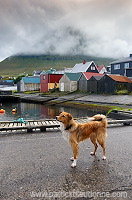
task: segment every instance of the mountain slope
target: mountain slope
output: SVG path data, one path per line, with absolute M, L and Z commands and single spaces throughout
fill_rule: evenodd
M 31 73 L 35 70 L 37 71 L 41 70 L 45 70 L 45 71 L 51 68 L 55 68 L 56 70 L 61 69 L 62 69 L 65 67 L 73 67 L 76 63 L 80 63 L 83 62 L 84 58 L 87 61 L 94 61 L 96 64 L 101 65 L 109 65 L 110 62 L 114 60 L 113 59 L 105 58 L 92 57 L 88 56 L 80 55 L 73 56 L 67 55 L 62 56 L 58 55 L 15 55 L 17 56 L 12 56 L 8 58 L 7 57 L 4 61 L 0 62 L 0 75 L 3 76 L 17 76 L 21 73 Z

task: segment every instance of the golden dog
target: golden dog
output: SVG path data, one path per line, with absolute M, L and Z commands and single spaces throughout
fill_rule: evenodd
M 105 160 L 106 158 L 106 152 L 105 143 L 107 135 L 106 129 L 107 125 L 107 119 L 105 115 L 99 114 L 95 115 L 91 118 L 89 118 L 90 122 L 82 124 L 76 123 L 71 114 L 63 111 L 64 112 L 61 112 L 59 116 L 56 117 L 56 118 L 60 123 L 61 130 L 64 137 L 65 136 L 67 138 L 71 145 L 73 153 L 73 157 L 71 159 L 73 162 L 71 166 L 72 167 L 76 167 L 77 160 L 79 147 L 78 146 L 79 142 L 86 140 L 88 138 L 90 138 L 91 142 L 94 144 L 94 148 L 95 147 L 93 152 L 91 152 L 91 155 L 95 155 L 97 148 L 98 147 L 97 142 L 100 144 L 103 150 L 103 158 L 101 159 Z

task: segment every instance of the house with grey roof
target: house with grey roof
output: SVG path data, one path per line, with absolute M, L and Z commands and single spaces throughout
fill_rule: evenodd
M 40 71 L 38 71 L 34 70 L 33 72 L 33 76 L 39 76 L 45 73 L 45 71 L 44 70 Z
M 87 83 L 87 92 L 90 93 L 98 93 L 99 92 L 98 89 L 99 82 L 104 75 L 104 74 L 100 75 L 95 75 L 90 78 Z
M 79 63 L 74 66 L 71 71 L 71 73 L 87 72 L 99 73 L 99 72 L 95 63 L 93 62 L 95 61 L 86 62 L 86 60 L 85 60 L 81 63 Z
M 70 73 L 72 69 L 73 68 L 67 68 L 65 66 L 65 68 L 61 70 L 57 70 L 56 69 L 55 74 L 61 74 Z
M 67 91 L 72 92 L 77 90 L 77 86 L 79 78 L 81 77 L 81 73 L 65 73 L 61 78 L 59 82 L 59 90 L 62 91 Z
M 111 74 L 115 74 L 129 77 L 132 77 L 132 54 L 130 54 L 130 56 L 126 58 L 124 58 L 114 61 L 110 63 L 111 67 L 110 70 L 111 68 Z

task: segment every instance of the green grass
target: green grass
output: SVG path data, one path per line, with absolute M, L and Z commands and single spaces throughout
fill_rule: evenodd
M 84 59 L 88 61 L 94 61 L 96 64 L 101 65 L 109 65 L 110 62 L 114 60 L 113 59 L 105 58 L 93 57 L 81 55 L 72 56 L 68 55 L 58 56 L 60 55 L 44 55 L 36 56 L 32 55 L 28 56 L 18 55 L 20 56 L 12 56 L 8 58 L 1 62 L 0 63 L 0 75 L 3 76 L 15 76 L 15 77 L 22 73 L 31 73 L 35 70 L 38 71 L 42 70 L 46 71 L 52 68 L 56 69 L 57 70 L 66 68 L 64 67 L 71 68 L 77 63 L 79 63 L 83 62 Z
M 114 106 L 115 107 L 111 106 L 112 108 L 109 110 L 108 111 L 106 114 L 107 117 L 112 111 L 117 110 L 128 111 L 132 111 L 132 109 L 130 108 L 125 108 Z M 124 104 L 124 106 L 125 106 L 125 105 Z
M 77 107 L 83 109 L 90 109 L 97 110 L 101 110 L 105 112 L 106 112 L 106 116 L 107 116 L 114 110 L 120 110 L 127 111 L 131 111 L 132 109 L 118 106 L 114 106 L 104 105 L 96 104 L 80 103 L 75 103 L 74 101 L 74 103 L 71 101 L 72 102 L 68 101 L 66 102 L 62 102 L 60 105 L 60 106 L 65 105 L 63 106 L 73 107 Z
M 122 95 L 123 94 L 128 94 L 129 93 L 128 90 L 124 90 L 126 89 L 122 90 L 116 91 L 116 94 Z
M 22 93 L 28 94 L 32 94 L 39 93 L 39 91 L 27 91 Z

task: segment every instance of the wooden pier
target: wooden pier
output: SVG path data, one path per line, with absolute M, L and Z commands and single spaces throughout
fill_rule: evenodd
M 22 130 L 24 130 L 24 129 L 28 131 L 26 132 L 31 132 L 36 129 L 40 129 L 40 131 L 46 131 L 46 128 L 56 128 L 56 127 L 58 128 L 60 126 L 58 121 L 51 119 L 47 119 L 49 120 L 32 120 L 24 121 L 27 123 L 18 122 L 10 121 L 6 121 L 0 122 L 0 130 L 1 132 L 4 131 Z
M 47 128 L 48 129 L 55 129 L 60 127 L 60 126 L 59 122 L 55 119 L 46 119 L 44 120 L 31 120 L 25 121 L 25 123 L 14 121 L 1 121 L 0 124 L 0 132 L 16 131 L 19 130 L 26 130 L 27 132 L 31 132 L 38 129 L 43 132 L 45 132 Z M 129 120 L 108 120 L 108 127 L 122 126 L 131 125 L 132 125 L 132 119 L 127 119 Z M 88 119 L 86 118 L 76 118 L 75 121 L 79 123 L 84 123 L 88 122 Z

